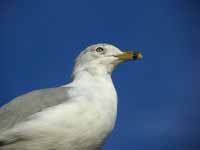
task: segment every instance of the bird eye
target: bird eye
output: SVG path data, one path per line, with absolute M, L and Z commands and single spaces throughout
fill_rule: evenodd
M 103 52 L 105 50 L 101 47 L 97 47 L 99 48 L 96 48 L 96 52 Z

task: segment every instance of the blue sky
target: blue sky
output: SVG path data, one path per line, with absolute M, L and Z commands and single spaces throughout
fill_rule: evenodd
M 53 0 L 0 0 L 0 66 L 1 71 L 0 82 L 0 105 L 4 104 L 16 96 L 20 95 L 35 89 L 54 87 L 70 82 L 70 76 L 74 60 L 80 51 L 91 44 L 104 42 L 113 44 L 124 50 L 137 50 L 142 52 L 144 56 L 143 61 L 133 62 L 128 62 L 120 66 L 113 74 L 113 79 L 118 92 L 119 102 L 118 120 L 114 131 L 104 147 L 105 150 L 120 150 L 124 149 L 151 150 L 195 150 L 200 149 L 199 138 L 200 140 L 200 112 L 199 107 L 200 93 L 199 95 L 200 83 L 199 77 L 200 53 L 200 21 L 199 17 L 200 13 L 200 3 L 196 0 L 128 0 L 124 1 L 104 0 L 99 1 L 93 0 L 76 1 L 68 0 L 61 0 L 57 1 Z

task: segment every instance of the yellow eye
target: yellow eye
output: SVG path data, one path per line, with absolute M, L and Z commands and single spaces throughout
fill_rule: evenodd
M 97 47 L 99 48 L 96 48 L 96 52 L 103 52 L 105 50 L 101 47 Z

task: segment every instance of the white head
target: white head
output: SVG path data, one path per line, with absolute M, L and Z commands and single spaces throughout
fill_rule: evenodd
M 96 44 L 88 47 L 80 53 L 81 54 L 77 57 L 76 62 L 74 67 L 73 76 L 74 76 L 81 71 L 86 71 L 93 75 L 100 75 L 111 74 L 117 65 L 123 62 L 128 60 L 132 60 L 141 59 L 142 57 L 141 53 L 125 52 L 123 52 L 118 48 L 112 45 L 108 44 Z

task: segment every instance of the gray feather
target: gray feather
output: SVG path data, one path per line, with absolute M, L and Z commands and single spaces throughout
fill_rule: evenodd
M 62 87 L 56 87 L 58 88 L 53 88 L 38 90 L 34 91 L 18 97 L 12 100 L 12 101 L 1 108 L 0 109 L 0 135 L 2 131 L 10 128 L 14 125 L 24 120 L 28 117 L 35 113 L 39 112 L 45 109 L 45 108 L 54 106 L 64 102 L 70 97 L 69 92 L 70 88 Z
M 5 149 L 5 150 L 9 149 L 13 149 L 9 147 L 15 146 L 13 144 L 17 142 L 18 143 L 28 139 L 23 139 L 26 137 L 21 137 L 20 135 L 14 134 L 9 135 L 5 134 L 1 134 L 5 132 L 3 131 L 10 131 L 11 128 L 16 124 L 21 122 L 25 120 L 30 116 L 47 108 L 50 107 L 60 104 L 67 101 L 69 99 L 70 99 L 69 91 L 72 87 L 59 87 L 55 88 L 52 88 L 33 91 L 24 95 L 18 97 L 12 100 L 12 101 L 1 108 L 0 109 L 0 150 Z

